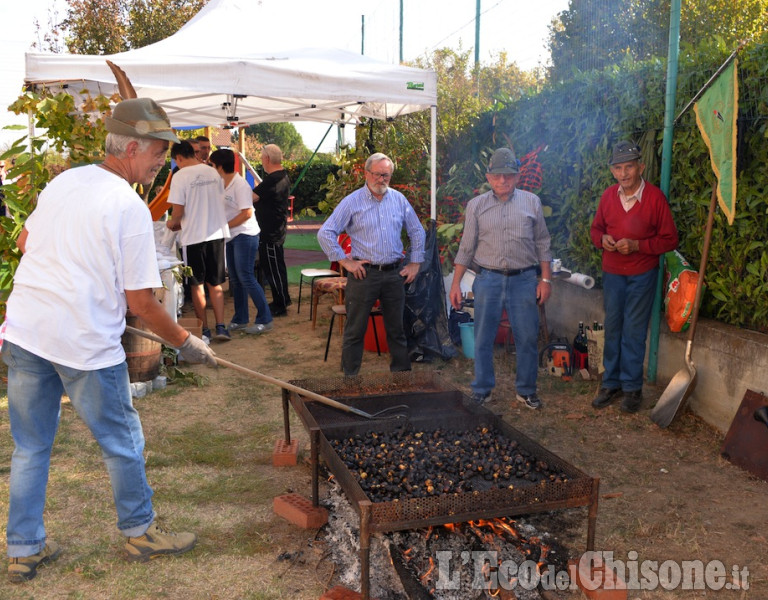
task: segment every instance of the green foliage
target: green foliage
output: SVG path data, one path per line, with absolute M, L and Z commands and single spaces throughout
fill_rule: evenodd
M 208 0 L 98 0 L 67 0 L 66 17 L 59 23 L 51 22 L 53 31 L 45 35 L 47 50 L 57 52 L 62 50 L 59 36 L 63 36 L 66 49 L 69 53 L 96 55 L 112 54 L 148 45 L 166 38 L 177 31 L 206 4 Z
M 357 154 L 354 149 L 344 149 L 334 159 L 334 163 L 338 168 L 337 172 L 328 174 L 325 182 L 320 188 L 325 194 L 325 198 L 318 203 L 318 209 L 321 213 L 329 215 L 342 199 L 353 191 L 361 187 L 365 184 L 364 168 L 365 158 Z
M 670 0 L 570 0 L 568 10 L 562 12 L 550 25 L 549 47 L 551 54 L 550 81 L 565 81 L 579 71 L 600 70 L 629 61 L 643 61 L 667 55 L 670 13 Z M 680 46 L 683 53 L 698 54 L 702 41 L 716 40 L 725 47 L 734 48 L 740 41 L 762 34 L 768 24 L 768 0 L 682 0 L 680 20 Z
M 45 129 L 50 143 L 58 152 L 68 152 L 72 164 L 93 162 L 103 158 L 103 149 L 106 136 L 103 117 L 110 109 L 110 102 L 119 101 L 118 97 L 108 98 L 104 96 L 92 97 L 86 94 L 81 105 L 75 106 L 74 97 L 66 93 L 52 93 L 44 89 L 41 93 L 24 92 L 8 109 L 18 115 L 31 113 L 34 117 L 36 128 Z
M 207 4 L 208 0 L 124 0 L 127 10 L 128 18 L 124 21 L 127 43 L 129 48 L 140 48 L 164 39 L 176 32 Z
M 438 245 L 440 249 L 440 255 L 441 267 L 443 275 L 448 275 L 453 270 L 454 266 L 453 260 L 458 252 L 459 247 L 464 225 L 462 221 L 454 223 L 445 223 L 438 226 L 436 232 Z
M 307 162 L 284 161 L 283 165 L 287 172 L 294 188 L 293 194 L 295 198 L 294 203 L 294 215 L 301 213 L 307 214 L 315 212 L 318 206 L 325 198 L 325 192 L 322 188 L 328 177 L 333 175 L 339 170 L 339 166 L 334 163 L 330 156 L 317 154 L 311 162 L 300 180 L 298 179 Z
M 305 146 L 302 138 L 292 123 L 283 122 L 285 123 L 261 123 L 250 125 L 245 128 L 245 134 L 249 137 L 253 137 L 263 146 L 269 144 L 277 144 L 283 152 L 284 158 L 294 160 L 307 159 L 310 154 L 309 150 Z
M 21 257 L 21 252 L 15 245 L 27 218 L 34 208 L 39 193 L 49 180 L 49 174 L 45 166 L 46 154 L 42 151 L 45 146 L 45 141 L 41 139 L 32 140 L 33 153 L 28 152 L 24 143 L 26 138 L 22 137 L 13 144 L 0 158 L 9 162 L 11 158 L 15 158 L 15 164 L 8 172 L 8 177 L 15 182 L 2 185 L 7 215 L 0 217 L 0 322 L 5 318 L 6 303 L 13 286 L 13 279 Z

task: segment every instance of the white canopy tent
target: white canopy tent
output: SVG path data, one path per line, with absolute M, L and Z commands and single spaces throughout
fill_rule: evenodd
M 434 71 L 394 65 L 342 50 L 327 48 L 286 49 L 274 47 L 268 51 L 254 52 L 254 29 L 263 19 L 262 5 L 251 0 L 212 0 L 175 34 L 152 45 L 112 55 L 83 55 L 36 53 L 26 53 L 25 80 L 27 84 L 77 94 L 86 89 L 90 95 L 104 94 L 108 96 L 119 92 L 115 76 L 106 61 L 111 61 L 125 72 L 139 97 L 151 97 L 165 109 L 174 127 L 239 127 L 262 122 L 311 121 L 330 123 L 357 123 L 361 118 L 390 119 L 416 111 L 431 109 L 431 218 L 436 216 L 435 198 L 437 77 Z

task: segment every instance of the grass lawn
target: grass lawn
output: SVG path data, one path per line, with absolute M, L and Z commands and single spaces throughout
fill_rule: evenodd
M 311 250 L 322 251 L 317 239 L 316 233 L 312 232 L 308 232 L 306 233 L 291 233 L 286 236 L 286 240 L 284 244 L 284 248 L 300 250 Z

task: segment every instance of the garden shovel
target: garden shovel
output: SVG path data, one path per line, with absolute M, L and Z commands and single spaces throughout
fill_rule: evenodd
M 688 332 L 685 354 L 686 367 L 677 372 L 670 382 L 657 403 L 651 413 L 651 420 L 664 429 L 669 426 L 676 416 L 682 409 L 688 396 L 695 386 L 696 376 L 696 369 L 691 359 L 692 346 L 703 292 L 703 285 L 710 244 L 717 199 L 717 180 L 714 181 L 706 226 L 691 323 Z
M 409 407 L 405 405 L 392 406 L 375 413 L 369 413 L 319 394 L 292 384 L 247 368 L 237 364 L 218 357 L 214 357 L 217 364 L 221 366 L 227 367 L 269 383 L 276 385 L 282 388 L 339 410 L 357 415 L 366 419 L 408 418 Z M 149 339 L 170 347 L 174 346 L 162 338 L 151 333 L 131 326 L 126 326 L 126 332 Z

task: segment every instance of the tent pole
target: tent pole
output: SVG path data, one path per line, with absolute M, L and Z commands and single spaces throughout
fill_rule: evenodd
M 245 157 L 245 150 L 246 146 L 245 141 L 246 131 L 246 127 L 240 127 L 238 130 L 239 133 L 238 138 L 238 150 L 241 155 Z M 241 164 L 241 176 L 244 177 L 246 176 L 246 169 L 245 164 Z
M 430 152 L 430 192 L 431 204 L 430 217 L 432 220 L 436 220 L 436 140 L 437 107 L 433 105 L 430 108 L 430 116 L 431 138 L 430 143 L 431 147 Z
M 296 180 L 293 184 L 290 190 L 289 195 L 293 195 L 296 188 L 308 169 L 312 161 L 318 152 L 325 139 L 330 132 L 334 125 L 332 122 L 318 145 L 300 173 Z

